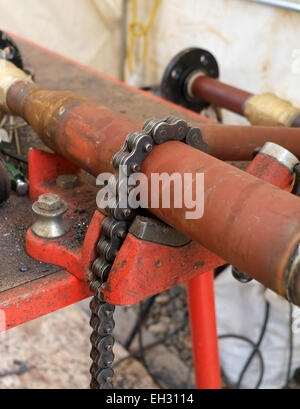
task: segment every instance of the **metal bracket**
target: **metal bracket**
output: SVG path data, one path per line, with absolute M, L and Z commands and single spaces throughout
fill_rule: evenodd
M 141 240 L 175 248 L 182 247 L 190 243 L 192 239 L 190 239 L 179 232 L 175 229 L 159 220 L 148 217 L 142 216 L 137 216 L 130 228 L 129 233 Z

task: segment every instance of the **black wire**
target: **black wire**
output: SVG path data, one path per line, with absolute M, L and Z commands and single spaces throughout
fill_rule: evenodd
M 186 316 L 186 318 L 182 324 L 170 334 L 163 338 L 157 340 L 152 343 L 145 346 L 143 347 L 144 351 L 147 351 L 156 347 L 164 343 L 175 336 L 181 331 L 185 328 L 188 323 L 188 319 Z M 114 369 L 124 362 L 132 358 L 139 359 L 139 350 L 134 350 L 127 356 L 118 361 L 114 364 Z
M 145 304 L 145 308 L 142 307 L 142 311 L 139 315 L 138 319 L 129 336 L 127 340 L 124 345 L 127 350 L 129 350 L 140 328 L 146 319 L 149 314 L 157 296 L 158 295 L 155 295 L 148 299 Z
M 293 323 L 293 305 L 294 304 L 290 303 L 289 320 L 289 356 L 287 372 L 286 384 L 285 384 L 284 388 L 288 388 L 289 383 L 291 378 L 292 367 L 294 350 L 294 342 Z
M 264 360 L 260 348 L 259 350 L 265 336 L 270 315 L 270 304 L 266 302 L 265 316 L 262 328 L 258 342 L 256 343 L 247 337 L 234 334 L 230 334 L 222 335 L 217 338 L 220 340 L 233 338 L 241 340 L 250 344 L 254 348 L 241 371 L 236 387 L 229 384 L 228 378 L 223 369 L 222 373 L 229 387 L 233 389 L 240 389 L 242 381 L 249 367 L 256 355 L 257 355 L 260 362 L 260 375 L 257 383 L 254 389 L 259 389 L 263 381 L 265 370 Z M 145 352 L 165 342 L 169 339 L 173 337 L 179 332 L 184 329 L 188 322 L 187 318 L 173 333 L 146 346 L 143 345 L 142 325 L 146 318 L 144 309 L 143 308 L 143 303 L 140 303 L 140 309 L 138 323 L 135 329 L 138 329 L 139 351 L 134 351 L 128 356 L 115 363 L 114 369 L 124 362 L 132 358 L 139 359 L 153 380 L 159 387 L 163 389 L 162 385 L 160 383 L 150 370 L 145 357 Z M 290 336 L 290 350 L 287 374 L 287 378 L 286 387 L 288 384 L 291 376 L 293 356 L 293 343 L 294 343 L 292 327 L 293 311 L 293 305 L 290 303 L 290 318 L 289 322 Z M 186 384 L 188 388 L 188 385 L 190 378 L 188 377 Z M 151 307 L 150 307 L 146 315 L 150 312 Z
M 257 342 L 255 347 L 250 355 L 243 368 L 239 377 L 236 387 L 238 389 L 240 389 L 241 384 L 244 377 L 256 354 L 256 352 L 260 347 L 263 341 L 266 331 L 269 320 L 270 314 L 270 304 L 266 301 L 265 316 L 261 332 L 259 338 L 258 342 Z M 258 390 L 258 387 L 254 388 Z
M 228 339 L 232 338 L 241 340 L 248 343 L 255 349 L 255 353 L 258 357 L 260 362 L 261 367 L 259 380 L 258 381 L 254 389 L 258 389 L 261 385 L 264 376 L 265 370 L 264 360 L 261 352 L 260 349 L 258 349 L 256 344 L 250 339 L 246 337 L 234 334 L 225 334 L 227 335 L 218 336 L 219 340 Z

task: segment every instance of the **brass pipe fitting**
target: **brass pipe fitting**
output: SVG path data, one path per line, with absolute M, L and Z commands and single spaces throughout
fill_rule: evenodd
M 275 126 L 288 127 L 293 126 L 293 123 L 300 114 L 300 109 L 293 106 L 290 102 L 280 98 L 275 95 L 270 93 L 265 93 L 267 94 L 254 95 L 247 100 L 245 107 L 244 114 L 249 121 L 252 125 L 269 126 Z
M 33 81 L 31 77 L 11 62 L 4 59 L 0 59 L 0 109 L 4 112 L 11 113 L 9 108 L 7 104 L 7 95 L 8 91 L 12 85 L 20 81 L 24 82 L 33 83 Z

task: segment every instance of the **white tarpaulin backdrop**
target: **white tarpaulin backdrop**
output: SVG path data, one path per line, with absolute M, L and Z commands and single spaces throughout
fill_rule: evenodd
M 300 13 L 254 3 L 244 0 L 166 0 L 162 0 L 153 25 L 149 33 L 149 52 L 143 71 L 139 66 L 138 82 L 148 86 L 160 83 L 164 69 L 173 56 L 184 48 L 196 46 L 208 49 L 217 57 L 220 67 L 222 80 L 253 92 L 274 92 L 300 106 L 299 82 L 300 78 Z M 120 75 L 122 32 L 121 28 L 122 12 L 122 0 L 0 0 L 0 27 L 9 30 L 69 57 L 114 76 Z M 155 0 L 137 0 L 138 18 L 142 24 L 147 23 Z M 243 123 L 245 120 L 233 114 L 225 113 L 225 122 Z M 128 23 L 132 20 L 129 6 Z
M 120 71 L 120 24 L 122 12 L 122 0 L 4 0 L 0 0 L 0 28 L 11 31 L 68 57 L 74 59 L 117 77 Z

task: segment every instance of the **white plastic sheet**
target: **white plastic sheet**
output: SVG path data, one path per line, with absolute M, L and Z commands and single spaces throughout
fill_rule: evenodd
M 122 0 L 14 0 L 0 0 L 0 29 L 8 30 L 68 57 L 98 69 L 113 76 L 118 77 L 120 72 L 121 12 Z
M 266 332 L 260 349 L 262 353 L 265 365 L 265 372 L 261 388 L 277 389 L 283 387 L 286 382 L 289 354 L 289 303 L 270 290 L 266 290 L 262 285 L 255 281 L 248 284 L 242 284 L 236 281 L 232 276 L 230 267 L 217 278 L 215 288 L 218 325 L 218 335 L 235 334 L 250 338 L 255 344 L 258 340 L 262 329 L 265 316 L 265 309 L 266 301 L 270 302 L 270 314 Z M 221 360 L 222 366 L 231 383 L 236 384 L 241 371 L 254 348 L 245 342 L 233 338 L 219 341 Z M 300 367 L 300 331 L 299 326 L 300 308 L 294 307 L 293 327 L 294 333 L 294 343 L 292 375 L 295 369 Z M 260 365 L 257 355 L 245 375 L 242 388 L 254 388 L 260 376 Z

